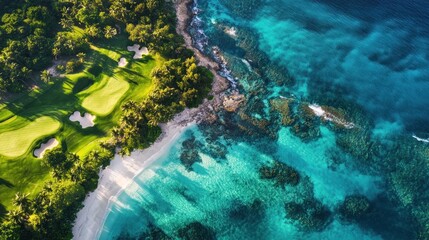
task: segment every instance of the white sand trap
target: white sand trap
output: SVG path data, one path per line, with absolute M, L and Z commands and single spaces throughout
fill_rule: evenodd
M 96 117 L 88 113 L 85 113 L 83 117 L 79 111 L 75 111 L 69 118 L 71 121 L 75 122 L 79 122 L 83 129 L 85 128 L 92 127 L 95 125 L 94 121 Z
M 128 63 L 126 59 L 122 57 L 122 59 L 121 57 L 118 63 L 118 66 L 121 67 L 125 67 L 127 64 Z
M 135 44 L 132 46 L 128 46 L 127 49 L 128 51 L 135 52 L 134 59 L 141 59 L 143 55 L 148 55 L 149 53 L 148 49 L 145 47 L 141 47 L 141 49 L 139 44 Z
M 55 138 L 51 138 L 48 142 L 41 144 L 40 148 L 34 150 L 34 156 L 36 156 L 38 158 L 43 158 L 43 157 L 46 152 L 47 151 L 52 149 L 56 147 L 59 143 Z

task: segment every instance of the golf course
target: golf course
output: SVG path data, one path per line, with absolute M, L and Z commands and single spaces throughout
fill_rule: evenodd
M 22 93 L 7 100 L 0 106 L 0 202 L 8 211 L 12 206 L 11 201 L 16 193 L 30 193 L 30 198 L 40 191 L 46 181 L 53 180 L 49 167 L 43 165 L 41 159 L 34 156 L 34 150 L 54 137 L 62 148 L 79 156 L 83 156 L 98 146 L 101 141 L 109 137 L 109 131 L 119 123 L 121 105 L 128 100 L 140 100 L 146 97 L 154 87 L 152 83 L 151 74 L 152 69 L 166 61 L 158 54 L 143 55 L 141 59 L 133 59 L 134 53 L 127 50 L 127 46 L 133 45 L 124 34 L 119 34 L 114 38 L 98 42 L 96 45 L 92 44 L 82 61 L 83 66 L 73 73 L 52 77 L 48 83 L 36 82 L 30 92 Z M 70 117 L 78 110 L 82 117 L 93 116 L 93 126 L 83 128 L 78 121 L 71 121 Z M 119 68 L 118 63 L 121 58 L 125 58 L 128 63 L 124 66 Z M 79 35 L 81 30 L 76 28 L 74 33 Z

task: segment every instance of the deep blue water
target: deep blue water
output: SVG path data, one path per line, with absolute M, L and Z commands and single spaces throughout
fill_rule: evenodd
M 246 95 L 247 103 L 237 114 L 219 112 L 220 121 L 213 124 L 194 125 L 185 132 L 158 164 L 143 172 L 112 206 L 101 233 L 100 239 L 161 239 L 167 235 L 172 238 L 197 239 L 351 239 L 429 239 L 429 139 L 429 96 L 429 4 L 424 1 L 288 0 L 236 0 L 200 0 L 195 7 L 199 9 L 198 16 L 190 30 L 194 33 L 196 44 L 209 55 L 214 45 L 219 47 L 239 91 Z M 321 108 L 330 115 L 316 116 L 309 107 Z M 184 158 L 198 160 L 189 169 L 180 162 Z M 267 167 L 282 173 L 268 178 Z M 287 181 L 284 187 L 278 181 Z

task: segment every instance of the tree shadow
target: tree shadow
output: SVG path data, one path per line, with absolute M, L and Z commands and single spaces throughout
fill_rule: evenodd
M 0 203 L 0 219 L 1 219 L 6 215 L 7 211 L 4 205 Z
M 15 186 L 9 181 L 5 179 L 1 178 L 0 179 L 0 185 L 7 186 L 5 187 L 11 188 Z

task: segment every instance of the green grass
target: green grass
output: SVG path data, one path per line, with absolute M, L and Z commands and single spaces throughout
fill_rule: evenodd
M 82 101 L 82 105 L 84 108 L 95 114 L 99 116 L 103 116 L 107 115 L 112 112 L 112 111 L 117 104 L 125 93 L 129 90 L 129 84 L 125 81 L 117 79 L 110 77 L 112 78 L 106 78 L 101 82 L 100 82 L 99 86 L 94 86 L 97 90 L 88 89 L 88 91 L 94 91 Z
M 98 145 L 100 141 L 108 138 L 110 129 L 117 124 L 121 114 L 120 107 L 127 99 L 140 100 L 147 96 L 154 87 L 150 75 L 153 68 L 165 61 L 162 57 L 155 55 L 136 60 L 132 59 L 134 53 L 126 50 L 127 45 L 130 45 L 125 36 L 121 35 L 113 39 L 91 46 L 91 51 L 86 55 L 84 71 L 78 73 L 66 75 L 64 78 L 54 79 L 53 83 L 41 87 L 21 96 L 13 101 L 0 105 L 0 201 L 7 209 L 11 209 L 11 200 L 16 192 L 26 192 L 33 196 L 40 191 L 45 182 L 52 179 L 47 168 L 41 164 L 41 160 L 33 157 L 33 150 L 49 137 L 55 137 L 68 151 L 76 153 L 82 157 Z M 91 128 L 82 129 L 79 124 L 68 119 L 74 111 L 89 112 L 96 115 L 95 126 Z M 120 57 L 125 57 L 129 62 L 125 68 L 118 68 L 118 61 Z M 76 34 L 80 34 L 79 29 L 75 29 Z M 48 117 L 56 122 L 49 122 Z M 10 151 L 13 146 L 14 151 Z
M 60 128 L 61 124 L 56 120 L 50 117 L 43 116 L 32 121 L 22 121 L 21 119 L 17 118 L 14 121 L 5 123 L 8 125 L 15 126 L 23 125 L 21 124 L 24 122 L 25 125 L 19 128 L 0 133 L 0 154 L 9 157 L 18 157 L 26 153 L 33 144 L 36 141 L 43 137 L 54 133 Z M 0 129 L 9 128 L 7 126 L 0 125 Z

